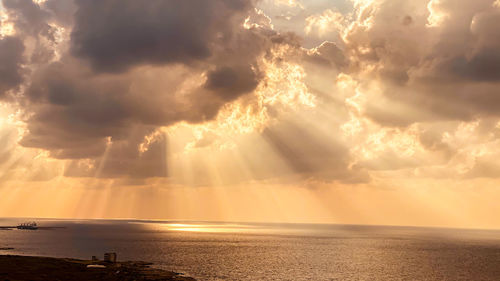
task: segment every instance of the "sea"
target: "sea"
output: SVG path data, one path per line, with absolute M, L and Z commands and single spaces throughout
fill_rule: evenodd
M 35 219 L 41 228 L 37 230 L 0 230 L 0 254 L 6 254 L 86 259 L 96 256 L 102 258 L 105 252 L 116 252 L 119 260 L 149 261 L 156 267 L 182 273 L 200 280 L 389 280 L 465 280 L 469 281 L 500 280 L 500 231 L 384 226 L 248 223 L 120 220 L 47 220 Z M 0 219 L 0 226 L 16 225 L 31 219 Z

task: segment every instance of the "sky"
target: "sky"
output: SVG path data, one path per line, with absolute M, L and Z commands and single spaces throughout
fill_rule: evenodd
M 404 225 L 475 228 L 500 228 L 500 151 L 500 0 L 227 0 L 0 0 L 0 217 L 103 218 Z

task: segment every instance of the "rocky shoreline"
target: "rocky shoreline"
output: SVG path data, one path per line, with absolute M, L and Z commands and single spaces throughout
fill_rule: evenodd
M 107 263 L 101 262 L 97 263 L 92 261 L 72 259 L 51 258 L 47 257 L 37 257 L 6 255 L 0 255 L 0 280 L 5 281 L 22 281 L 63 280 L 86 281 L 95 280 L 126 281 L 130 280 L 143 281 L 169 281 L 173 280 L 180 281 L 195 281 L 195 279 L 183 276 L 178 273 L 156 269 L 150 267 L 151 263 L 143 262 L 125 262 Z M 106 266 L 103 268 L 89 268 L 88 265 L 98 265 Z

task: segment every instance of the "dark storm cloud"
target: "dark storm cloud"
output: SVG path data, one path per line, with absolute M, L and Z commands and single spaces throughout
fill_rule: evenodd
M 17 87 L 22 83 L 23 79 L 23 69 L 22 65 L 23 61 L 24 44 L 19 38 L 7 36 L 7 37 L 0 39 L 0 98 L 4 97 L 6 92 Z
M 182 120 L 198 121 L 199 115 L 213 117 L 212 111 L 217 112 L 219 104 L 214 105 L 213 111 L 208 102 L 195 98 L 186 106 L 182 107 L 173 95 L 168 95 L 170 91 L 175 91 L 175 87 L 170 86 L 157 82 L 152 89 L 132 87 L 136 82 L 130 75 L 118 76 L 96 76 L 72 59 L 61 62 L 56 62 L 38 70 L 33 76 L 30 87 L 25 91 L 26 101 L 26 107 L 31 113 L 26 121 L 29 134 L 25 135 L 21 142 L 23 146 L 40 148 L 49 150 L 52 156 L 58 158 L 92 158 L 100 156 L 104 152 L 108 136 L 114 141 L 123 141 L 129 138 L 129 131 L 137 124 L 144 124 L 152 126 L 169 125 Z M 179 83 L 176 81 L 167 79 L 166 83 Z
M 68 0 L 46 0 L 42 5 L 45 9 L 51 13 L 52 19 L 60 25 L 65 27 L 72 26 L 74 21 L 74 15 L 76 11 L 77 7 L 74 1 Z
M 125 80 L 117 78 L 113 79 L 84 79 L 82 74 L 68 63 L 53 63 L 33 75 L 32 82 L 25 95 L 29 100 L 29 108 L 33 113 L 27 121 L 29 132 L 20 143 L 26 146 L 44 148 L 55 152 L 56 156 L 62 158 L 83 157 L 87 149 L 90 157 L 103 152 L 104 137 L 111 136 L 120 137 L 126 129 L 128 112 L 121 99 L 126 94 L 129 83 Z
M 500 19 L 500 8 L 495 9 L 490 9 L 474 14 L 471 20 L 470 29 L 470 35 L 473 39 L 470 40 L 473 48 L 466 54 L 454 58 L 445 64 L 444 69 L 457 76 L 458 79 L 464 79 L 481 82 L 500 82 L 500 31 L 497 26 Z
M 8 20 L 14 27 L 15 33 L 17 37 L 22 40 L 29 54 L 26 53 L 25 64 L 42 64 L 51 61 L 55 55 L 55 47 L 57 39 L 57 29 L 50 24 L 55 22 L 60 23 L 55 14 L 52 10 L 44 5 L 51 3 L 56 0 L 49 1 L 40 5 L 30 0 L 3 0 L 3 5 L 8 16 Z
M 208 73 L 207 81 L 205 85 L 205 88 L 212 91 L 223 98 L 224 100 L 231 101 L 243 94 L 251 92 L 256 88 L 259 82 L 258 75 L 249 64 L 244 66 L 228 67 L 220 67 Z
M 77 0 L 78 11 L 75 16 L 75 24 L 72 34 L 72 53 L 79 57 L 89 59 L 95 69 L 99 71 L 112 72 L 122 72 L 135 65 L 142 64 L 187 63 L 208 58 L 212 53 L 211 44 L 225 40 L 232 35 L 232 19 L 238 14 L 250 8 L 250 1 L 244 0 L 229 1 L 217 0 L 208 1 L 204 0 L 173 1 L 155 0 L 147 1 L 125 0 Z
M 20 142 L 22 146 L 47 150 L 53 158 L 70 160 L 72 164 L 66 167 L 66 176 L 129 177 L 166 177 L 166 137 L 156 136 L 143 152 L 139 150 L 145 138 L 163 126 L 169 126 L 178 122 L 199 123 L 213 120 L 224 105 L 254 91 L 264 77 L 265 69 L 260 69 L 258 59 L 269 54 L 274 46 L 288 44 L 297 49 L 297 38 L 289 34 L 282 35 L 265 27 L 243 28 L 245 17 L 255 13 L 251 0 L 197 0 L 183 1 L 167 0 L 139 1 L 93 0 L 70 3 L 58 0 L 49 0 L 39 5 L 29 1 L 5 0 L 9 18 L 15 24 L 16 34 L 20 34 L 19 45 L 30 43 L 28 61 L 31 71 L 17 102 L 22 107 L 27 130 Z M 0 85 L 6 85 L 6 90 L 16 86 L 22 81 L 8 77 L 21 78 L 20 57 L 23 49 L 1 47 L 7 74 L 0 77 Z M 66 28 L 64 33 L 58 34 L 63 41 L 59 44 L 55 38 L 56 25 Z M 13 49 L 18 50 L 18 57 L 12 54 Z M 12 45 L 14 41 L 4 41 Z M 40 56 L 33 55 L 42 51 Z
M 447 62 L 437 69 L 453 74 L 458 79 L 465 79 L 470 81 L 483 82 L 500 82 L 500 52 L 496 49 L 491 48 L 482 50 L 471 58 L 467 58 L 464 56 L 459 57 Z

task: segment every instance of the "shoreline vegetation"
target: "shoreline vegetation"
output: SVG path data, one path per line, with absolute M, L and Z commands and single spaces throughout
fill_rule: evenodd
M 25 281 L 59 280 L 88 281 L 92 280 L 99 281 L 126 281 L 130 280 L 143 281 L 169 281 L 173 280 L 178 281 L 196 281 L 193 278 L 184 276 L 178 273 L 152 268 L 150 263 L 140 261 L 136 262 L 132 261 L 111 263 L 75 259 L 25 256 L 7 255 L 0 255 L 0 280 L 5 281 Z M 99 267 L 95 268 L 90 267 L 86 267 L 90 265 L 102 265 L 106 268 Z

